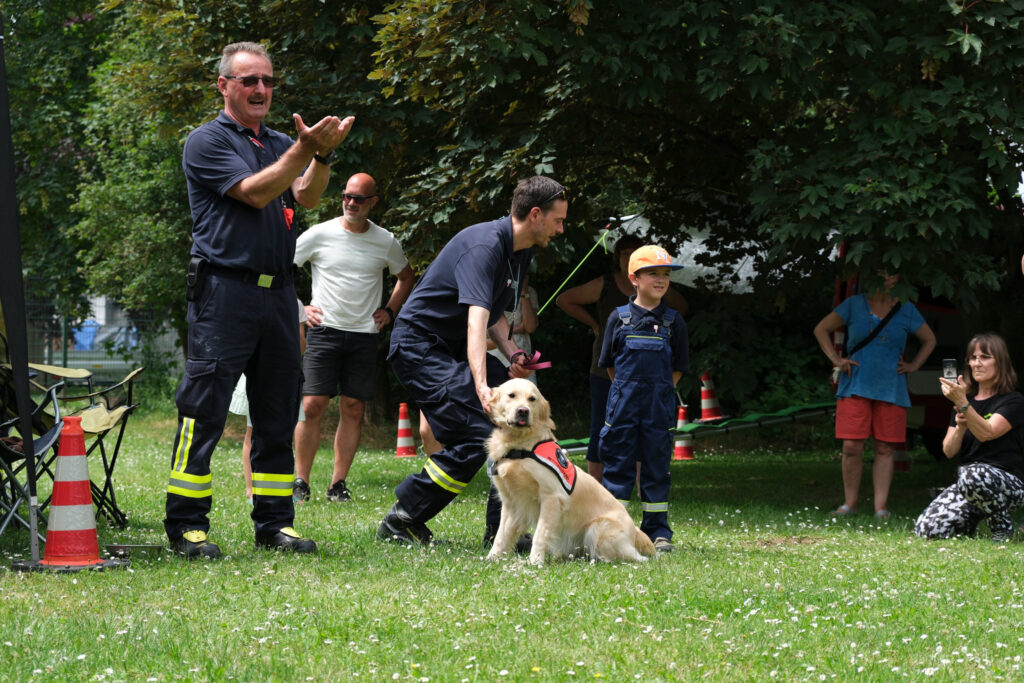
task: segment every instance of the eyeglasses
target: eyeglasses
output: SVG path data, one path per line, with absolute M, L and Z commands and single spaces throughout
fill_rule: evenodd
M 253 87 L 260 81 L 268 88 L 275 88 L 276 80 L 274 76 L 256 76 L 252 75 L 248 76 L 241 76 L 229 75 L 223 77 L 230 79 L 234 79 L 239 81 L 243 87 Z
M 361 204 L 369 199 L 378 196 L 376 195 L 357 195 L 353 194 L 343 193 L 342 197 L 344 201 L 349 201 L 353 202 L 357 204 Z
M 561 189 L 539 204 L 538 206 L 542 206 L 547 204 L 557 199 L 562 199 L 567 201 L 567 190 L 564 186 Z

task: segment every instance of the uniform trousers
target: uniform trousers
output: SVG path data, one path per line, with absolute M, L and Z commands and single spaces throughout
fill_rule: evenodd
M 184 376 L 177 390 L 178 428 L 175 439 L 166 504 L 165 531 L 172 540 L 188 530 L 208 531 L 212 497 L 211 456 L 222 433 L 234 386 L 243 371 L 247 378 L 247 394 L 253 426 L 251 458 L 254 487 L 252 517 L 256 532 L 272 532 L 294 524 L 292 485 L 294 478 L 294 457 L 292 443 L 302 379 L 294 287 L 289 283 L 275 290 L 221 275 L 209 273 L 200 287 L 196 299 L 188 304 L 188 355 Z
M 486 460 L 485 442 L 493 430 L 493 425 L 481 406 L 469 367 L 464 342 L 451 343 L 423 329 L 398 321 L 392 332 L 389 360 L 397 377 L 426 416 L 434 435 L 445 446 L 442 450 L 429 456 L 426 464 L 420 472 L 410 475 L 396 487 L 395 494 L 404 511 L 416 522 L 423 523 L 434 517 L 465 489 Z M 508 378 L 507 371 L 496 358 L 487 363 L 489 385 Z M 500 516 L 500 505 L 491 491 L 487 513 L 487 524 L 497 526 Z

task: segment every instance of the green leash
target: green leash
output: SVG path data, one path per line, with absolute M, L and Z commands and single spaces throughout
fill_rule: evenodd
M 599 245 L 603 245 L 606 238 L 610 231 L 610 226 L 606 226 L 602 231 L 601 237 L 587 253 L 573 270 L 549 298 L 539 310 L 537 313 L 538 317 L 559 293 L 583 264 L 591 254 Z

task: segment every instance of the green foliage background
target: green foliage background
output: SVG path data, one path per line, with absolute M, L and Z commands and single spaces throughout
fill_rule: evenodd
M 506 213 L 513 182 L 530 173 L 550 173 L 572 188 L 568 234 L 538 255 L 539 271 L 533 280 L 544 300 L 575 266 L 609 217 L 641 210 L 656 228 L 656 240 L 675 249 L 699 229 L 719 252 L 700 259 L 750 257 L 760 273 L 753 295 L 721 294 L 723 282 L 688 291 L 696 368 L 715 368 L 721 394 L 739 403 L 818 398 L 827 369 L 810 336 L 811 326 L 830 308 L 833 279 L 859 271 L 870 287 L 879 267 L 903 273 L 902 296 L 926 291 L 953 301 L 967 319 L 967 330 L 996 329 L 1024 350 L 1024 329 L 1019 322 L 1023 207 L 1017 188 L 1024 159 L 1024 51 L 1019 50 L 1024 0 L 993 2 L 725 2 L 541 0 L 348 2 L 234 0 L 216 3 L 178 0 L 39 2 L 2 0 L 19 174 L 19 197 L 31 296 L 52 300 L 60 313 L 78 313 L 85 289 L 116 296 L 132 311 L 156 313 L 184 331 L 181 277 L 187 257 L 189 222 L 179 156 L 185 134 L 221 107 L 213 83 L 219 49 L 230 41 L 255 39 L 268 44 L 283 84 L 276 90 L 269 125 L 290 132 L 292 111 L 314 120 L 325 114 L 356 115 L 356 128 L 340 152 L 336 175 L 368 169 L 381 184 L 380 222 L 400 234 L 416 269 L 421 270 L 455 230 Z M 541 318 L 540 347 L 556 364 L 547 388 L 567 394 L 580 391 L 586 353 L 575 324 L 553 309 Z M 301 218 L 307 225 L 340 210 L 337 177 L 320 209 Z M 595 258 L 570 285 L 605 271 L 607 261 Z M 847 246 L 843 259 L 829 258 L 840 242 Z

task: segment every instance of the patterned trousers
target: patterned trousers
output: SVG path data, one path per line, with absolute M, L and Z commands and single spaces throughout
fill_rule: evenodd
M 998 467 L 981 463 L 972 463 L 959 468 L 957 481 L 939 494 L 920 515 L 915 523 L 914 531 L 917 536 L 930 539 L 945 538 L 961 535 L 973 536 L 981 520 L 986 519 L 994 540 L 1008 540 L 1013 532 L 1013 523 L 1010 513 L 1024 504 L 1024 481 Z

